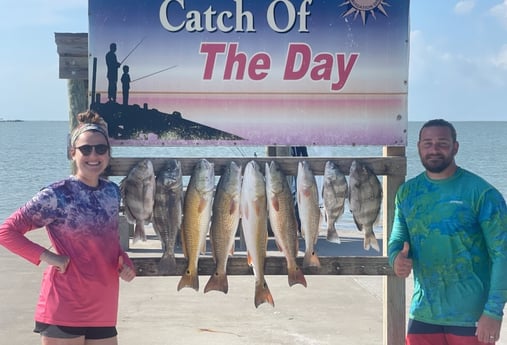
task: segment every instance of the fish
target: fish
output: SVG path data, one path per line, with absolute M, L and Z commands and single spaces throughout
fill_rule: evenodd
M 146 242 L 145 224 L 149 224 L 151 221 L 153 210 L 155 194 L 155 176 L 152 161 L 145 159 L 140 161 L 130 170 L 128 174 L 120 183 L 120 189 L 124 205 L 126 218 L 128 222 L 135 225 L 133 240 L 134 243 L 140 240 Z
M 153 217 L 152 221 L 153 227 L 161 242 L 162 246 L 163 254 L 159 262 L 158 269 L 161 274 L 167 274 L 174 273 L 176 269 L 175 251 L 176 239 L 181 228 L 182 218 L 183 188 L 181 162 L 174 159 L 169 159 L 162 170 L 158 173 L 156 177 L 155 200 L 153 210 Z
M 348 197 L 348 184 L 345 176 L 332 161 L 327 161 L 325 165 L 322 189 L 322 196 L 327 224 L 327 241 L 336 243 L 340 243 L 340 239 L 335 225 L 336 221 L 343 215 L 345 207 L 345 202 Z
M 368 250 L 372 248 L 379 252 L 380 250 L 378 242 L 373 231 L 373 226 L 378 219 L 380 213 L 380 209 L 382 198 L 382 186 L 377 176 L 372 172 L 370 168 L 358 160 L 354 160 L 351 164 L 349 178 L 349 207 L 358 230 L 364 232 L 364 249 Z
M 221 291 L 226 294 L 228 291 L 228 280 L 226 271 L 228 256 L 234 254 L 235 238 L 240 219 L 240 205 L 241 183 L 242 179 L 241 168 L 236 162 L 232 161 L 226 166 L 224 173 L 220 177 L 216 189 L 212 207 L 212 213 L 210 229 L 210 239 L 213 256 L 216 266 L 215 272 L 210 277 L 204 289 L 204 293 L 212 290 Z
M 287 264 L 288 278 L 289 287 L 299 283 L 306 287 L 307 283 L 303 273 L 297 264 L 296 259 L 298 252 L 298 227 L 296 218 L 294 200 L 286 177 L 275 160 L 270 163 L 265 162 L 265 171 L 266 191 L 268 210 L 268 218 L 278 247 L 285 256 Z
M 204 159 L 200 159 L 197 163 L 192 172 L 184 198 L 181 237 L 184 255 L 187 260 L 187 267 L 180 280 L 177 287 L 178 291 L 186 287 L 192 288 L 197 291 L 199 290 L 198 262 L 199 256 L 206 242 L 206 238 L 209 228 L 211 217 L 214 188 L 214 164 Z
M 264 267 L 267 249 L 268 233 L 267 227 L 268 223 L 265 181 L 260 168 L 259 164 L 252 160 L 246 164 L 243 176 L 240 205 L 241 211 L 241 224 L 247 250 L 247 262 L 253 269 L 255 280 L 254 304 L 257 309 L 262 303 L 268 303 L 274 307 L 274 300 L 264 276 Z
M 315 250 L 315 246 L 318 240 L 320 220 L 321 216 L 319 202 L 319 194 L 316 179 L 307 160 L 298 162 L 298 169 L 296 179 L 297 203 L 301 225 L 301 233 L 305 241 L 305 253 L 303 263 L 303 267 L 320 267 L 320 261 Z

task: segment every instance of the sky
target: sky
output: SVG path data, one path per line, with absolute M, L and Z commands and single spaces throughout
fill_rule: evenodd
M 444 0 L 438 1 L 412 0 L 410 4 L 410 49 L 408 95 L 408 121 L 424 121 L 436 117 L 454 121 L 507 121 L 507 108 L 504 101 L 507 96 L 507 0 Z M 2 36 L 0 58 L 0 118 L 11 120 L 53 120 L 64 121 L 69 119 L 69 107 L 66 81 L 58 78 L 59 63 L 54 33 L 88 33 L 88 0 L 27 0 L 12 2 L 0 12 L 0 32 Z M 388 9 L 390 3 L 404 0 L 383 0 L 384 7 Z M 345 0 L 336 0 L 339 4 Z

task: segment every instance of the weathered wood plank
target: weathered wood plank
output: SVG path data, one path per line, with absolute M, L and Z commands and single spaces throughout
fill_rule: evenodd
M 88 62 L 88 58 L 86 57 L 65 56 L 61 56 L 59 60 L 59 79 L 69 79 L 88 80 L 88 70 L 87 66 Z
M 363 257 L 359 256 L 349 257 L 319 257 L 321 265 L 320 269 L 308 268 L 310 269 L 303 269 L 304 275 L 374 275 L 385 276 L 394 274 L 388 263 L 387 257 L 379 256 L 367 256 Z M 164 275 L 159 272 L 158 267 L 159 258 L 153 257 L 132 257 L 138 276 L 159 276 Z M 232 256 L 228 258 L 227 271 L 228 275 L 253 275 L 252 269 L 248 266 L 246 256 Z M 265 275 L 286 275 L 287 273 L 285 256 L 272 256 L 265 259 Z M 212 256 L 203 256 L 198 259 L 199 275 L 210 275 L 214 273 L 215 269 L 215 264 Z M 177 268 L 176 271 L 167 275 L 173 275 L 177 276 L 182 275 L 187 266 L 187 260 L 183 257 L 176 257 Z M 299 257 L 296 261 L 301 268 L 303 263 L 303 258 Z
M 348 175 L 352 161 L 358 158 L 370 166 L 376 175 L 389 175 L 406 176 L 406 157 L 361 157 L 357 158 L 351 157 L 206 157 L 207 160 L 214 163 L 216 176 L 220 175 L 224 168 L 232 160 L 243 166 L 247 164 L 250 160 L 255 160 L 261 165 L 261 169 L 264 169 L 264 164 L 273 160 L 278 162 L 286 175 L 297 175 L 297 162 L 304 160 L 308 161 L 315 175 L 322 175 L 324 172 L 325 163 L 330 160 L 336 163 L 339 168 L 344 174 Z M 118 158 L 112 157 L 110 163 L 110 167 L 106 170 L 106 175 L 111 176 L 126 176 L 131 169 L 144 157 L 122 157 Z M 197 161 L 203 158 L 199 157 L 192 158 L 188 157 L 170 157 L 181 161 L 183 175 L 190 175 Z M 146 157 L 152 161 L 155 171 L 159 170 L 164 167 L 165 161 L 169 158 L 150 158 Z
M 88 33 L 55 33 L 55 42 L 57 46 L 57 52 L 61 57 L 65 56 L 82 57 L 88 57 Z M 87 62 L 86 65 L 87 68 Z
M 88 80 L 88 33 L 55 33 L 55 40 L 57 47 L 57 52 L 59 56 L 59 79 L 73 79 Z
M 398 325 L 405 325 L 405 279 L 401 279 L 395 276 L 387 276 L 383 278 L 383 296 L 383 343 L 387 345 L 399 345 L 404 344 L 405 332 L 405 328 Z M 390 175 L 383 179 L 383 207 L 382 211 L 383 217 L 383 239 L 383 253 L 388 253 L 388 240 L 391 233 L 394 216 L 394 202 L 396 193 L 399 187 L 405 181 L 405 174 L 401 175 Z M 405 147 L 393 147 L 387 146 L 383 148 L 383 156 L 399 156 L 405 158 Z

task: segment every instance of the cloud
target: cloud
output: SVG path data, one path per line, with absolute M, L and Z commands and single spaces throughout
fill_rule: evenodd
M 489 12 L 490 12 L 492 16 L 496 17 L 501 23 L 501 24 L 507 28 L 507 0 L 503 0 L 503 3 L 501 3 L 491 8 Z
M 492 61 L 493 65 L 497 67 L 507 71 L 507 44 L 506 44 L 501 47 L 501 48 L 498 54 L 492 58 Z
M 475 6 L 475 0 L 461 0 L 457 2 L 454 8 L 454 12 L 459 15 L 462 15 L 467 14 L 471 12 Z

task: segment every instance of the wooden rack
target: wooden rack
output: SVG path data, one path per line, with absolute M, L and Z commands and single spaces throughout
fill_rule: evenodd
M 404 175 L 406 170 L 406 163 L 404 157 L 373 157 L 351 158 L 323 157 L 231 157 L 227 158 L 223 157 L 217 158 L 205 158 L 214 164 L 215 176 L 219 176 L 231 160 L 243 166 L 251 160 L 255 160 L 263 171 L 265 162 L 276 161 L 287 176 L 296 176 L 298 161 L 306 160 L 310 165 L 315 175 L 323 175 L 325 164 L 330 159 L 344 172 L 348 172 L 353 159 L 359 159 L 370 167 L 376 175 Z M 321 268 L 317 270 L 310 268 L 303 270 L 305 274 L 332 275 L 394 275 L 392 269 L 388 264 L 386 256 L 328 257 L 319 257 L 321 261 Z M 140 161 L 148 157 L 140 157 L 136 158 L 112 158 L 107 172 L 108 176 L 117 176 L 124 177 Z M 157 265 L 159 258 L 155 257 L 148 257 L 142 258 L 132 257 L 137 269 L 138 276 L 155 276 L 160 275 Z M 245 256 L 230 256 L 227 268 L 229 275 L 253 274 L 251 270 L 247 265 Z M 266 274 L 287 274 L 285 257 L 269 257 L 266 266 Z M 213 258 L 209 255 L 202 255 L 199 259 L 199 274 L 212 274 L 214 270 Z M 200 158 L 171 157 L 180 161 L 183 175 L 188 177 Z M 186 268 L 186 259 L 177 256 L 177 270 L 172 274 L 181 275 Z M 162 169 L 167 158 L 149 158 L 152 163 L 156 172 Z M 131 231 L 131 227 L 125 228 L 121 231 L 123 237 L 128 236 Z M 300 266 L 302 268 L 302 258 L 298 258 Z

